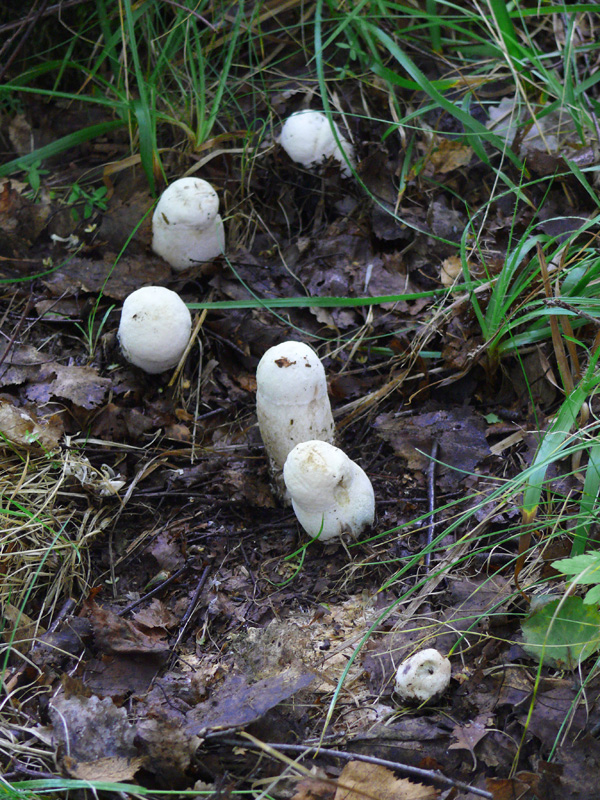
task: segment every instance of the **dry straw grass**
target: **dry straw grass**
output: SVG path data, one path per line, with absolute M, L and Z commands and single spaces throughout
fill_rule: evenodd
M 0 477 L 0 602 L 4 611 L 7 604 L 46 622 L 50 620 L 57 605 L 73 594 L 78 598 L 88 585 L 89 563 L 89 546 L 92 539 L 109 523 L 109 508 L 90 500 L 77 480 L 78 457 L 67 451 L 52 455 L 17 448 L 6 444 L 1 451 L 2 470 Z

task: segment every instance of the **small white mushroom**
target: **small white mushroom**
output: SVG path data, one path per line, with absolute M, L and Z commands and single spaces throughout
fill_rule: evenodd
M 225 239 L 223 222 L 218 212 L 219 206 L 219 198 L 212 186 L 206 181 L 198 178 L 189 177 L 176 180 L 167 187 L 160 197 L 155 209 L 152 222 L 153 232 L 152 248 L 178 272 L 199 263 L 210 260 L 221 254 L 225 248 Z
M 334 424 L 327 389 L 325 370 L 319 358 L 312 348 L 302 342 L 286 341 L 268 349 L 259 362 L 256 375 L 257 386 L 256 407 L 260 432 L 270 460 L 272 471 L 277 475 L 281 470 L 290 451 L 300 442 L 316 439 L 332 442 L 334 437 Z
M 151 374 L 158 374 L 176 365 L 181 357 L 189 341 L 191 330 L 191 316 L 189 310 L 178 294 L 166 288 L 157 286 L 150 286 L 138 289 L 128 296 L 123 305 L 118 335 L 123 354 L 129 362 Z
M 287 457 L 283 472 L 285 484 L 291 498 L 294 511 L 300 524 L 311 537 L 318 537 L 322 541 L 327 541 L 347 532 L 355 538 L 374 521 L 375 505 L 373 488 L 365 472 L 340 449 L 324 441 L 307 441 L 296 445 Z
M 423 703 L 436 699 L 444 693 L 450 683 L 451 671 L 451 662 L 432 647 L 418 652 L 409 657 L 397 670 L 395 682 L 395 692 L 402 700 Z
M 340 133 L 336 124 L 320 112 L 312 110 L 297 111 L 289 117 L 283 125 L 280 137 L 280 144 L 293 161 L 300 163 L 308 169 L 321 163 L 325 159 L 332 157 L 340 163 L 342 174 L 347 177 L 352 174 L 348 162 L 354 166 L 354 147 Z M 340 145 L 336 140 L 333 132 L 332 125 L 338 137 Z

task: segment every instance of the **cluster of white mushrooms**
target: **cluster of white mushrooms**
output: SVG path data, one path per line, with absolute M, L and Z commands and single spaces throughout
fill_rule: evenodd
M 213 187 L 205 180 L 186 176 L 171 183 L 159 198 L 152 219 L 152 249 L 178 272 L 215 258 L 225 252 L 225 235 L 223 222 L 219 212 L 219 198 Z M 157 374 L 174 367 L 185 352 L 191 331 L 191 317 L 184 303 L 174 292 L 158 286 L 149 286 L 131 293 L 124 302 L 118 336 L 125 358 L 148 373 Z M 339 162 L 342 175 L 349 176 L 354 165 L 354 148 L 341 134 L 336 124 L 319 111 L 305 110 L 292 114 L 283 125 L 279 142 L 292 160 L 308 168 L 315 167 L 330 157 Z M 329 442 L 334 434 L 330 408 L 328 421 L 324 416 L 319 424 L 331 428 L 330 432 L 316 427 L 312 438 Z M 283 465 L 275 443 L 272 455 L 270 445 L 265 442 L 272 460 L 282 469 Z M 299 427 L 300 422 L 296 419 L 295 443 L 309 439 Z
M 318 537 L 320 541 L 328 541 L 346 532 L 355 538 L 374 520 L 375 504 L 372 486 L 364 471 L 341 450 L 333 445 L 335 431 L 327 389 L 325 370 L 316 353 L 308 345 L 293 341 L 286 341 L 269 349 L 260 360 L 257 370 L 257 416 L 261 434 L 275 479 L 283 472 L 286 499 L 290 501 L 300 524 L 311 537 Z
M 261 434 L 268 456 L 272 475 L 284 501 L 290 503 L 301 526 L 309 536 L 325 543 L 346 534 L 356 538 L 374 522 L 375 504 L 373 488 L 364 470 L 333 444 L 335 433 L 324 367 L 312 347 L 289 340 L 267 350 L 257 368 L 257 416 Z M 175 181 L 162 193 L 153 215 L 153 250 L 179 272 L 216 257 L 225 251 L 225 237 L 217 193 L 209 183 L 199 178 L 184 178 Z M 147 286 L 131 293 L 124 302 L 118 336 L 125 359 L 150 374 L 159 374 L 177 365 L 186 351 L 191 333 L 191 314 L 179 295 L 165 287 Z M 342 175 L 349 177 L 355 164 L 353 146 L 343 137 L 335 123 L 319 112 L 308 110 L 294 113 L 281 128 L 280 144 L 292 160 L 310 169 L 329 159 L 339 162 Z M 428 702 L 439 697 L 450 683 L 450 661 L 432 648 L 414 654 L 398 668 L 395 685 L 396 695 L 405 702 Z
M 331 541 L 346 533 L 355 538 L 374 522 L 375 504 L 373 488 L 365 472 L 340 449 L 333 445 L 334 423 L 328 396 L 325 370 L 316 353 L 305 343 L 286 341 L 267 350 L 260 361 L 257 370 L 257 415 L 260 430 L 275 481 L 283 471 L 286 500 L 290 500 L 298 521 L 308 535 L 323 542 Z M 440 697 L 449 685 L 451 670 L 450 662 L 435 649 L 430 648 L 411 655 L 397 670 L 394 689 L 398 699 L 408 703 L 427 703 Z

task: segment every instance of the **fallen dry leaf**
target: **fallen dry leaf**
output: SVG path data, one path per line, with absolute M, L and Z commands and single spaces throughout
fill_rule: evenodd
M 296 787 L 296 792 L 290 800 L 334 800 L 334 795 L 336 788 L 333 782 L 323 780 L 316 778 L 305 778 L 298 783 Z
M 294 668 L 289 668 L 278 675 L 266 678 L 251 684 L 245 676 L 237 674 L 230 675 L 222 685 L 214 691 L 209 701 L 198 704 L 187 713 L 186 731 L 192 735 L 201 735 L 207 729 L 242 727 L 258 720 L 268 711 L 311 684 L 315 677 L 312 672 L 302 672 Z
M 110 698 L 100 699 L 94 696 L 88 697 L 77 695 L 68 696 L 61 694 L 52 700 L 49 711 L 55 745 L 70 757 L 72 769 L 79 762 L 95 762 L 114 758 L 121 764 L 125 762 L 131 763 L 139 754 L 134 744 L 135 728 L 129 723 L 126 709 L 117 707 Z
M 164 652 L 169 648 L 168 642 L 163 637 L 163 631 L 159 628 L 157 634 L 148 635 L 144 633 L 132 623 L 119 617 L 111 611 L 91 601 L 87 603 L 86 609 L 92 626 L 97 646 L 103 653 L 115 653 L 136 654 L 140 653 L 153 654 Z
M 444 139 L 438 139 L 436 147 L 429 157 L 429 161 L 433 166 L 436 173 L 445 174 L 453 170 L 469 164 L 473 155 L 472 148 L 456 140 Z
M 379 765 L 356 761 L 351 761 L 344 768 L 338 780 L 338 786 L 334 800 L 431 800 L 439 796 L 439 791 L 433 787 L 428 787 L 403 778 L 398 779 L 391 770 Z
M 483 418 L 478 415 L 470 408 L 457 406 L 420 414 L 407 418 L 398 418 L 391 414 L 381 414 L 375 421 L 374 426 L 378 436 L 390 443 L 397 455 L 405 459 L 409 470 L 426 470 L 430 462 L 428 455 L 431 451 L 434 440 L 439 444 L 438 484 L 445 489 L 454 488 L 482 459 L 489 455 L 490 451 L 485 435 Z
M 76 779 L 114 783 L 131 780 L 144 763 L 144 759 L 140 757 L 129 758 L 112 756 L 98 759 L 93 761 L 78 761 L 71 757 L 66 756 L 63 761 L 63 767 L 68 776 Z
M 31 384 L 25 389 L 25 393 L 29 399 L 41 403 L 45 403 L 53 397 L 69 400 L 78 406 L 87 409 L 91 409 L 100 405 L 106 393 L 113 383 L 110 379 L 100 377 L 95 368 L 84 366 L 65 366 L 52 362 L 42 366 L 37 381 Z
M 100 262 L 89 259 L 74 257 L 66 264 L 48 276 L 44 283 L 54 296 L 66 296 L 77 295 L 80 291 L 92 293 L 101 292 L 107 297 L 119 301 L 123 300 L 133 291 L 144 285 L 162 285 L 170 279 L 171 273 L 170 268 L 159 259 L 123 258 L 115 264 L 113 255 L 107 254 L 106 260 Z
M 452 735 L 458 740 L 449 746 L 449 749 L 462 749 L 469 750 L 474 756 L 474 749 L 481 739 L 486 735 L 487 731 L 486 727 L 488 714 L 480 714 L 470 722 L 464 725 L 456 725 L 452 731 Z
M 15 445 L 28 448 L 39 447 L 48 452 L 56 450 L 59 446 L 59 442 L 63 432 L 62 425 L 59 418 L 54 417 L 49 420 L 40 419 L 32 412 L 17 408 L 7 401 L 0 401 L 0 439 L 7 440 Z
M 442 262 L 440 275 L 441 281 L 444 287 L 452 286 L 456 280 L 462 273 L 462 265 L 460 257 L 456 256 L 450 256 Z

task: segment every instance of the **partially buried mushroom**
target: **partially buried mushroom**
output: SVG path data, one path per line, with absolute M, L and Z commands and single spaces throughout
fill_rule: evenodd
M 281 145 L 292 160 L 299 163 L 308 168 L 316 166 L 326 159 L 331 158 L 339 162 L 341 171 L 344 176 L 349 177 L 352 173 L 349 163 L 354 167 L 354 147 L 341 134 L 335 122 L 331 121 L 322 113 L 314 110 L 302 110 L 291 115 L 283 125 L 279 140 Z
M 375 513 L 375 502 L 373 488 L 365 472 L 340 449 L 324 441 L 307 441 L 297 445 L 287 457 L 283 472 L 285 484 L 292 501 L 293 509 L 300 524 L 311 537 L 318 537 L 320 541 L 327 541 L 347 533 L 354 538 L 358 537 L 364 529 L 373 524 Z
M 189 177 L 176 180 L 165 189 L 158 201 L 152 220 L 153 234 L 152 249 L 177 271 L 181 271 L 198 263 L 208 261 L 223 253 L 225 246 L 225 238 L 223 222 L 219 213 L 219 198 L 213 187 L 206 181 L 198 178 Z
M 138 289 L 128 296 L 123 305 L 118 335 L 123 354 L 128 361 L 148 373 L 157 374 L 173 367 L 178 363 L 185 350 L 191 334 L 191 316 L 189 310 L 178 294 L 164 287 L 150 286 Z

